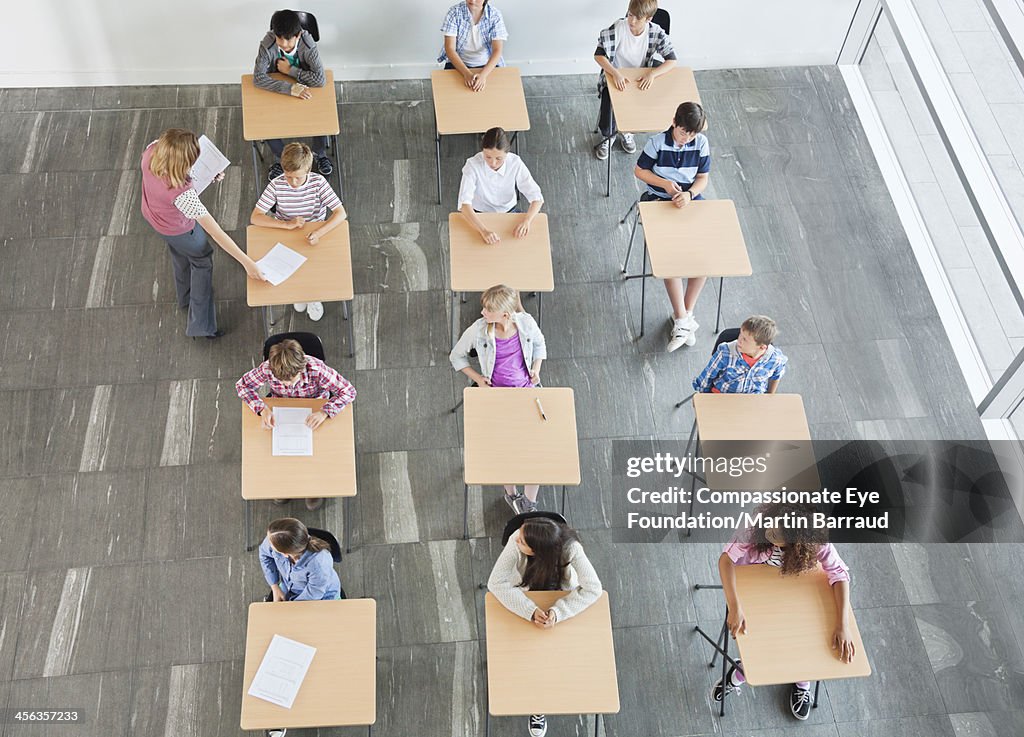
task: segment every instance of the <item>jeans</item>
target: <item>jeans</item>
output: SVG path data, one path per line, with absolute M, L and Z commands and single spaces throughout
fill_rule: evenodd
M 163 236 L 168 247 L 173 266 L 178 306 L 189 308 L 186 335 L 193 337 L 213 335 L 217 329 L 212 280 L 212 248 L 209 244 L 206 232 L 197 221 L 192 230 L 177 236 Z

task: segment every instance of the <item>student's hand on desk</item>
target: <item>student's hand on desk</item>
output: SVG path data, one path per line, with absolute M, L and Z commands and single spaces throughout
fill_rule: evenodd
M 312 245 L 317 245 L 319 241 L 319 231 L 312 231 L 307 237 L 307 241 Z
M 535 372 L 530 372 L 530 379 L 533 385 L 536 386 L 540 384 L 539 371 Z
M 530 221 L 525 218 L 517 224 L 514 230 L 514 236 L 517 238 L 522 238 L 526 236 L 529 232 L 530 228 Z
M 555 622 L 555 616 L 552 610 L 545 612 L 539 609 L 535 609 L 532 618 L 532 622 L 539 628 L 544 629 L 548 629 L 554 626 Z
M 475 381 L 476 387 L 487 388 L 491 388 L 491 378 L 480 375 Z
M 500 236 L 496 232 L 488 231 L 484 233 L 483 232 L 482 236 L 485 243 L 493 245 L 500 242 Z
M 315 430 L 327 419 L 327 415 L 322 411 L 318 411 L 310 414 L 305 420 L 305 424 L 312 429 Z
M 295 97 L 302 99 L 311 99 L 312 96 L 308 89 L 305 85 L 298 83 L 291 84 L 290 94 Z
M 277 72 L 284 74 L 288 74 L 290 70 L 291 66 L 287 60 L 283 58 L 279 58 L 276 62 L 276 68 Z
M 473 83 L 471 87 L 474 91 L 479 92 L 485 89 L 488 73 L 489 72 L 481 72 L 474 75 Z
M 281 602 L 285 601 L 285 597 L 283 592 L 278 585 L 272 586 L 273 600 L 275 602 Z
M 271 430 L 274 426 L 274 416 L 271 408 L 265 408 L 260 415 L 261 425 L 262 429 Z
M 851 663 L 855 653 L 855 647 L 850 629 L 839 624 L 834 632 L 832 640 L 832 648 L 837 650 L 837 654 L 840 660 L 845 663 Z
M 301 217 L 295 217 L 288 221 L 287 222 L 289 229 L 299 229 L 303 228 L 306 222 L 305 218 Z
M 625 90 L 629 82 L 629 81 L 625 76 L 618 72 L 615 72 L 613 76 L 612 81 L 617 90 L 621 91 Z
M 476 82 L 477 75 L 471 70 L 467 70 L 463 75 L 465 84 L 468 88 L 473 89 Z
M 738 607 L 735 612 L 730 610 L 727 617 L 727 626 L 733 638 L 735 638 L 740 634 L 747 634 L 745 615 L 742 608 Z
M 691 196 L 686 192 L 678 192 L 673 194 L 672 199 L 673 204 L 678 208 L 683 208 L 692 201 Z
M 647 90 L 653 85 L 653 70 L 643 74 L 637 78 L 637 84 L 640 90 Z

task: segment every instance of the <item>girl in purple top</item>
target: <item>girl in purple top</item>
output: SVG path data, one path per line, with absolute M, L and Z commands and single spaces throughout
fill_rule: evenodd
M 540 384 L 539 372 L 546 353 L 544 337 L 532 316 L 524 312 L 517 291 L 504 285 L 497 285 L 484 292 L 481 298 L 482 317 L 467 329 L 451 351 L 449 358 L 454 369 L 463 373 L 481 387 L 528 387 Z M 522 493 L 513 485 L 505 485 L 505 500 L 516 513 L 536 510 L 539 485 L 526 485 Z M 474 370 L 469 360 L 475 351 L 481 371 Z
M 830 542 L 821 540 L 822 532 L 808 527 L 804 529 L 751 528 L 741 533 L 726 545 L 719 559 L 719 570 L 727 605 L 727 626 L 733 638 L 746 633 L 746 619 L 736 589 L 735 565 L 764 564 L 779 567 L 783 575 L 798 575 L 820 566 L 826 574 L 833 593 L 837 616 L 837 624 L 831 638 L 831 643 L 841 661 L 848 664 L 853 658 L 855 648 L 849 623 L 850 608 L 848 568 Z M 808 719 L 811 704 L 810 682 L 794 683 L 790 695 L 791 711 L 798 720 Z M 714 686 L 712 696 L 715 701 L 721 701 L 727 688 L 731 694 L 745 681 L 742 669 L 732 666 L 726 676 L 727 686 L 719 679 Z M 794 519 L 798 516 L 809 516 L 806 508 L 789 505 L 772 505 L 762 509 L 765 517 Z

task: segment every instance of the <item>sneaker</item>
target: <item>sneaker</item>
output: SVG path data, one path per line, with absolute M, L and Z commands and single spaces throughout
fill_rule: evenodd
M 812 702 L 812 697 L 810 689 L 803 689 L 794 684 L 791 691 L 790 698 L 790 705 L 791 711 L 794 717 L 802 721 L 808 719 Z
M 519 506 L 520 506 L 521 513 L 535 512 L 538 508 L 538 502 L 529 500 L 524 494 Z
M 324 502 L 323 498 L 307 498 L 305 501 L 305 506 L 308 511 L 316 511 L 322 507 Z
M 608 159 L 610 151 L 610 139 L 604 139 L 594 148 L 594 152 L 597 159 L 603 161 Z
M 293 306 L 296 312 L 303 312 L 307 310 L 307 303 L 294 303 Z
M 620 142 L 624 151 L 631 154 L 636 152 L 637 147 L 634 135 L 630 133 L 624 133 L 620 133 Z
M 322 302 L 309 302 L 306 309 L 309 318 L 313 321 L 318 321 L 324 316 L 324 308 Z
M 266 730 L 266 737 L 285 737 L 287 730 L 286 728 L 279 728 L 275 729 Z
M 723 681 L 720 677 L 714 685 L 712 691 L 712 698 L 715 703 L 721 702 L 725 694 L 739 694 L 741 682 L 737 681 L 736 676 L 737 667 L 731 665 L 726 675 L 727 687 L 723 688 Z
M 325 156 L 321 156 L 316 159 L 316 165 L 318 173 L 325 177 L 330 176 L 333 172 L 333 164 L 329 158 Z
M 525 497 L 522 492 L 517 492 L 514 496 L 507 493 L 503 494 L 505 502 L 511 507 L 515 514 L 519 514 L 523 512 L 522 504 L 525 500 Z
M 284 499 L 276 498 L 272 500 L 275 505 L 282 506 L 286 505 L 289 503 L 290 499 Z
M 273 180 L 278 177 L 283 175 L 283 169 L 280 163 L 273 163 L 268 172 L 268 180 Z
M 529 717 L 528 730 L 530 737 L 543 737 L 546 735 L 547 727 L 545 715 L 533 715 Z
M 687 313 L 685 317 L 676 319 L 674 321 L 669 341 L 667 347 L 668 352 L 673 352 L 684 345 L 691 346 L 695 344 L 696 340 L 696 331 L 699 325 L 693 317 L 691 313 Z

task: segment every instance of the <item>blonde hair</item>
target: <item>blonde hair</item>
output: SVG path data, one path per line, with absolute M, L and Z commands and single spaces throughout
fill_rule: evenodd
M 481 295 L 481 304 L 484 310 L 492 312 L 506 312 L 511 315 L 515 313 L 524 311 L 518 291 L 505 285 L 494 285 Z M 493 324 L 488 326 L 488 333 L 493 335 Z
M 649 19 L 653 17 L 658 8 L 657 0 L 630 0 L 627 11 L 631 15 L 637 18 L 644 18 Z
M 745 331 L 755 340 L 757 344 L 766 346 L 772 344 L 778 334 L 776 323 L 772 318 L 762 315 L 754 315 L 746 319 L 741 325 L 741 329 Z
M 310 147 L 303 143 L 299 142 L 293 142 L 286 145 L 281 154 L 280 161 L 282 169 L 286 172 L 297 172 L 302 171 L 308 173 L 312 167 L 313 161 L 313 155 Z
M 306 357 L 299 343 L 292 339 L 286 339 L 272 346 L 268 352 L 268 361 L 270 369 L 276 378 L 282 381 L 286 381 L 296 377 L 306 366 Z
M 164 131 L 156 142 L 149 165 L 151 173 L 169 183 L 172 188 L 181 187 L 189 181 L 191 168 L 198 159 L 200 154 L 198 139 L 194 133 L 184 129 L 172 128 Z

